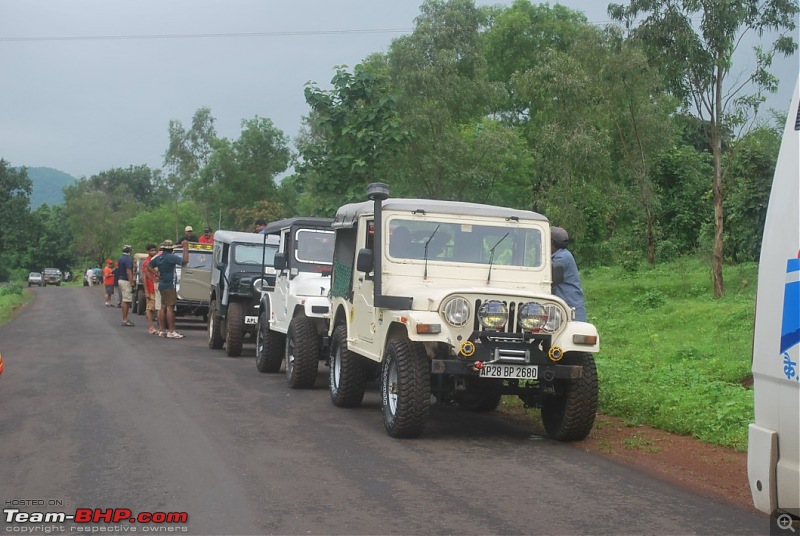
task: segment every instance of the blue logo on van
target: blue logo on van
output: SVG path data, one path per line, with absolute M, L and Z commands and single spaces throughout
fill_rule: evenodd
M 800 377 L 797 373 L 797 362 L 792 360 L 788 350 L 800 343 L 800 259 L 789 259 L 787 263 L 787 273 L 784 297 L 780 349 L 783 359 L 784 373 L 788 379 L 795 379 L 800 381 Z

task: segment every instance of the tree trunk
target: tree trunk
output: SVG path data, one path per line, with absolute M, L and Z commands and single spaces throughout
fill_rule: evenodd
M 723 248 L 724 244 L 723 233 L 723 203 L 721 157 L 721 137 L 718 129 L 712 126 L 713 174 L 714 233 L 713 255 L 712 262 L 712 277 L 714 293 L 714 297 L 717 299 L 724 297 L 723 267 L 724 253 Z

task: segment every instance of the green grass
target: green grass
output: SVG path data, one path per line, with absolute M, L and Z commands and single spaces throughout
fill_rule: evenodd
M 9 284 L 0 286 L 0 325 L 4 325 L 12 319 L 15 308 L 30 300 L 30 293 L 24 291 L 22 285 L 18 284 Z
M 754 299 L 758 266 L 754 263 L 727 267 L 724 273 L 726 296 L 718 301 L 713 299 L 709 265 L 693 258 L 682 258 L 671 263 L 627 273 L 620 268 L 601 268 L 585 271 L 582 275 L 590 321 L 597 326 L 601 337 L 601 351 L 597 358 L 600 393 L 600 411 L 636 424 L 647 424 L 672 432 L 694 436 L 705 442 L 731 447 L 741 451 L 746 449 L 748 424 L 753 421 L 753 395 L 742 383 L 750 376 L 753 327 Z

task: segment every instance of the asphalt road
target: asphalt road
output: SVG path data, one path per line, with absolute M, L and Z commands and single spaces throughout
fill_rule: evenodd
M 531 429 L 496 414 L 473 414 L 453 408 L 434 408 L 424 436 L 413 440 L 392 440 L 383 431 L 378 390 L 371 385 L 361 409 L 338 409 L 329 402 L 326 367 L 321 367 L 316 390 L 288 390 L 284 375 L 264 375 L 255 370 L 253 342 L 245 345 L 245 357 L 233 358 L 207 348 L 205 326 L 197 320 L 178 322 L 187 338 L 173 341 L 147 335 L 144 317 L 133 316 L 137 327 L 122 327 L 120 309 L 103 308 L 101 288 L 49 287 L 32 289 L 36 297 L 10 324 L 0 328 L 0 349 L 7 369 L 0 379 L 0 498 L 5 510 L 73 513 L 76 509 L 128 509 L 134 512 L 186 512 L 189 520 L 169 528 L 194 534 L 768 534 L 768 518 L 696 495 L 575 447 L 534 435 Z M 63 529 L 71 533 L 88 526 L 9 522 L 5 511 L 0 526 L 5 534 Z M 168 527 L 124 522 L 101 526 L 120 533 Z

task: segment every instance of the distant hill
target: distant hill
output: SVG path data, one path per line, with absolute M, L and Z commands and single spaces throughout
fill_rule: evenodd
M 51 206 L 63 204 L 63 192 L 62 190 L 64 186 L 74 184 L 78 179 L 62 171 L 46 167 L 28 167 L 27 173 L 32 182 L 31 209 L 34 209 L 45 203 Z

